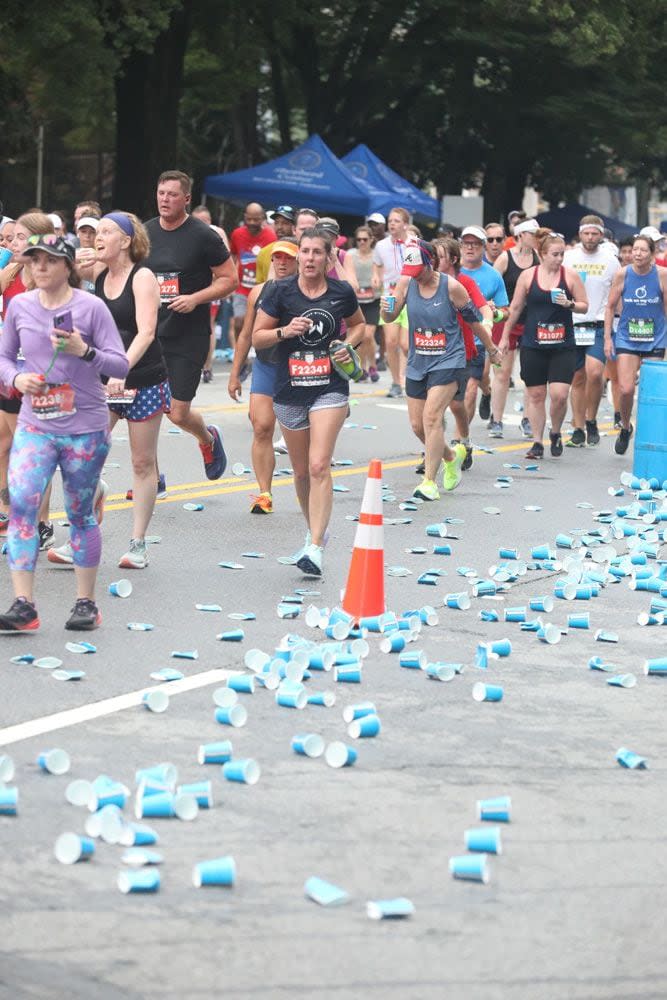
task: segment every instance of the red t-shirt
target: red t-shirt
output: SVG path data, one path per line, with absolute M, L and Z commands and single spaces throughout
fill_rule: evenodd
M 247 296 L 256 284 L 256 263 L 257 255 L 262 248 L 275 241 L 277 237 L 273 229 L 265 225 L 258 234 L 252 234 L 244 224 L 238 227 L 232 231 L 230 239 L 230 251 L 238 260 L 238 275 L 240 284 L 235 292 Z
M 467 275 L 459 274 L 456 275 L 456 280 L 460 282 L 466 290 L 473 304 L 479 309 L 488 304 L 475 281 Z M 478 352 L 474 340 L 474 335 L 469 324 L 463 320 L 460 313 L 457 313 L 457 317 L 463 336 L 467 362 L 477 356 Z
M 14 277 L 3 293 L 2 298 L 3 305 L 2 312 L 3 320 L 10 299 L 17 295 L 25 292 L 26 288 L 21 277 L 21 272 L 18 272 Z

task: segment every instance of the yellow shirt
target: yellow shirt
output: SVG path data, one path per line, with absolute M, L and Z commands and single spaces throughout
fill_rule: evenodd
M 264 283 L 268 279 L 271 262 L 271 257 L 275 241 L 261 248 L 257 255 L 256 260 L 256 284 Z

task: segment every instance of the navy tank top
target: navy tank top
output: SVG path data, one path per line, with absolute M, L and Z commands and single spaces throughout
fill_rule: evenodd
M 410 281 L 406 298 L 409 326 L 409 345 L 406 375 L 413 380 L 421 380 L 428 371 L 466 367 L 466 359 L 463 335 L 458 322 L 458 314 L 450 299 L 448 276 L 439 273 L 439 285 L 431 298 L 423 297 L 415 280 Z
M 572 310 L 552 302 L 551 290 L 541 288 L 538 281 L 539 268 L 535 266 L 526 302 L 526 317 L 521 346 L 542 349 L 560 349 L 573 348 L 575 344 Z M 557 287 L 564 291 L 567 298 L 571 300 L 573 296 L 566 282 L 565 269 L 561 266 Z

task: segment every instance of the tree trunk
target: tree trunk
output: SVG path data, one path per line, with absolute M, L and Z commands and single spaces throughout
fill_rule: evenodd
M 183 86 L 184 59 L 191 25 L 187 6 L 174 12 L 167 29 L 156 40 L 151 53 L 133 52 L 123 64 L 115 80 L 116 106 L 116 165 L 113 190 L 113 203 L 115 207 L 134 212 L 144 219 L 155 216 L 155 189 L 158 176 L 163 170 L 178 169 L 178 115 Z
M 505 220 L 509 212 L 515 209 L 520 210 L 522 206 L 526 179 L 526 171 L 518 164 L 510 165 L 500 162 L 495 169 L 487 165 L 481 192 L 484 198 L 484 219 L 485 223 Z

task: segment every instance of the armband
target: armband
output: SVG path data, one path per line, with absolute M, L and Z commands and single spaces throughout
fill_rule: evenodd
M 477 307 L 469 300 L 462 308 L 458 309 L 462 318 L 468 323 L 481 322 L 481 313 Z

